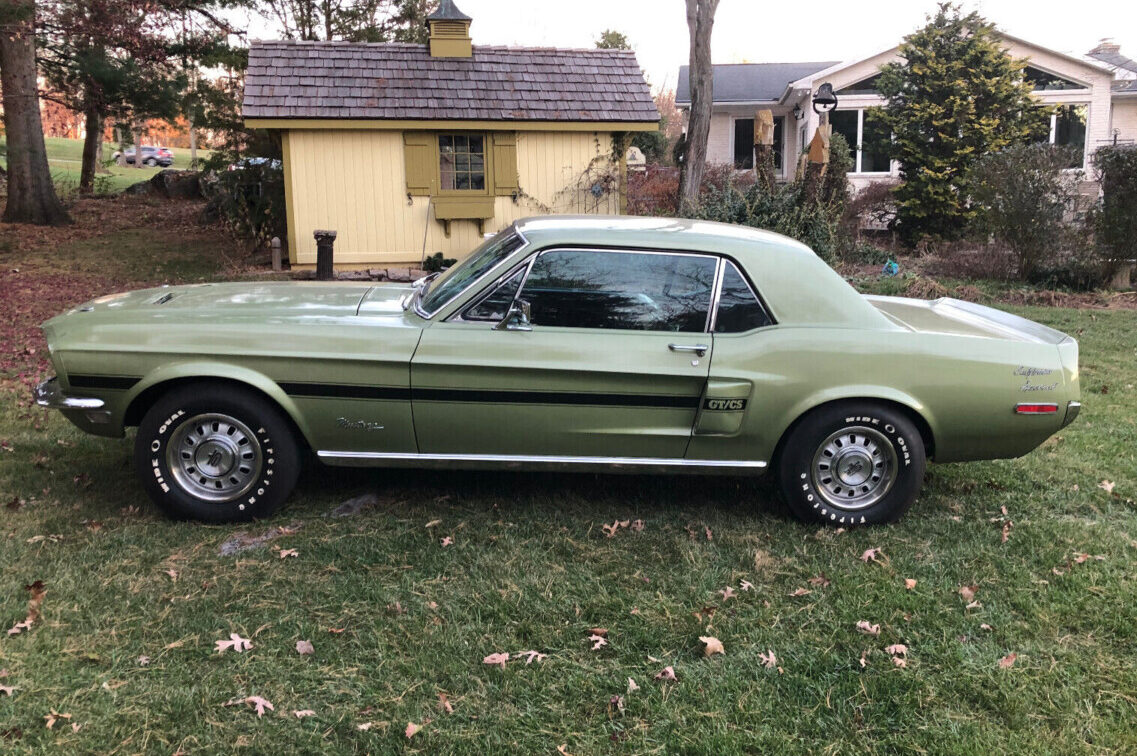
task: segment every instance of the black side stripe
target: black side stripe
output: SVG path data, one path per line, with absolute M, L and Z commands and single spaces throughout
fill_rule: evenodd
M 279 383 L 280 387 L 289 395 L 298 396 L 332 398 L 407 400 L 411 399 L 410 388 L 333 384 L 297 383 Z
M 69 385 L 74 389 L 105 389 L 124 390 L 133 387 L 140 379 L 140 377 L 68 374 Z
M 417 389 L 336 384 L 280 383 L 281 388 L 291 396 L 335 398 L 404 400 L 468 403 L 524 404 L 543 404 L 589 406 L 608 406 L 698 409 L 699 396 L 654 395 L 646 394 L 608 394 L 588 393 L 482 390 L 423 388 Z

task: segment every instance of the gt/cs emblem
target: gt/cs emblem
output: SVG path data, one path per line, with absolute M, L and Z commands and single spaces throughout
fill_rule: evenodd
M 707 398 L 704 403 L 704 409 L 710 411 L 741 411 L 745 409 L 747 403 L 747 399 L 717 399 Z

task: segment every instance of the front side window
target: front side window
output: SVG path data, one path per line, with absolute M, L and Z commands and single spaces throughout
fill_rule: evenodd
M 484 191 L 486 186 L 485 167 L 485 137 L 481 135 L 439 134 L 440 188 L 444 191 Z
M 771 320 L 755 294 L 734 263 L 726 260 L 720 294 L 714 333 L 740 333 L 770 325 Z
M 555 250 L 540 254 L 534 262 L 520 295 L 531 307 L 531 323 L 536 326 L 682 332 L 704 332 L 706 327 L 717 263 L 713 257 L 691 255 L 573 250 Z
M 426 313 L 432 314 L 451 301 L 469 286 L 491 270 L 525 244 L 525 240 L 511 229 L 499 233 L 487 240 L 467 258 L 449 269 L 431 283 L 421 298 L 421 309 Z

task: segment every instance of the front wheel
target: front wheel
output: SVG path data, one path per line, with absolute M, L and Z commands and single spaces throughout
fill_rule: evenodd
M 778 465 L 778 474 L 783 494 L 791 511 L 800 520 L 837 525 L 879 524 L 896 521 L 915 500 L 922 486 L 926 463 L 923 441 L 915 425 L 901 412 L 888 406 L 862 402 L 848 402 L 821 407 L 807 415 L 791 431 L 782 449 Z
M 300 454 L 292 429 L 280 410 L 256 393 L 224 384 L 210 383 L 179 387 L 157 401 L 140 422 L 135 445 L 135 465 L 148 495 L 165 512 L 174 518 L 219 522 L 245 521 L 267 516 L 279 508 L 291 492 L 298 478 Z

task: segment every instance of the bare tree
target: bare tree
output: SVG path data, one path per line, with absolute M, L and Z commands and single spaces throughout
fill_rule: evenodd
M 3 218 L 5 222 L 44 225 L 65 225 L 71 220 L 56 194 L 47 161 L 37 85 L 34 24 L 35 18 L 35 0 L 7 0 L 0 8 L 0 86 L 3 92 L 4 121 L 7 142 L 8 178 L 7 202 Z
M 679 194 L 679 208 L 684 209 L 696 205 L 705 167 L 713 99 L 713 73 L 711 61 L 711 41 L 714 19 L 719 0 L 686 0 L 687 20 L 690 39 L 689 82 L 691 104 L 684 156 L 680 171 Z

